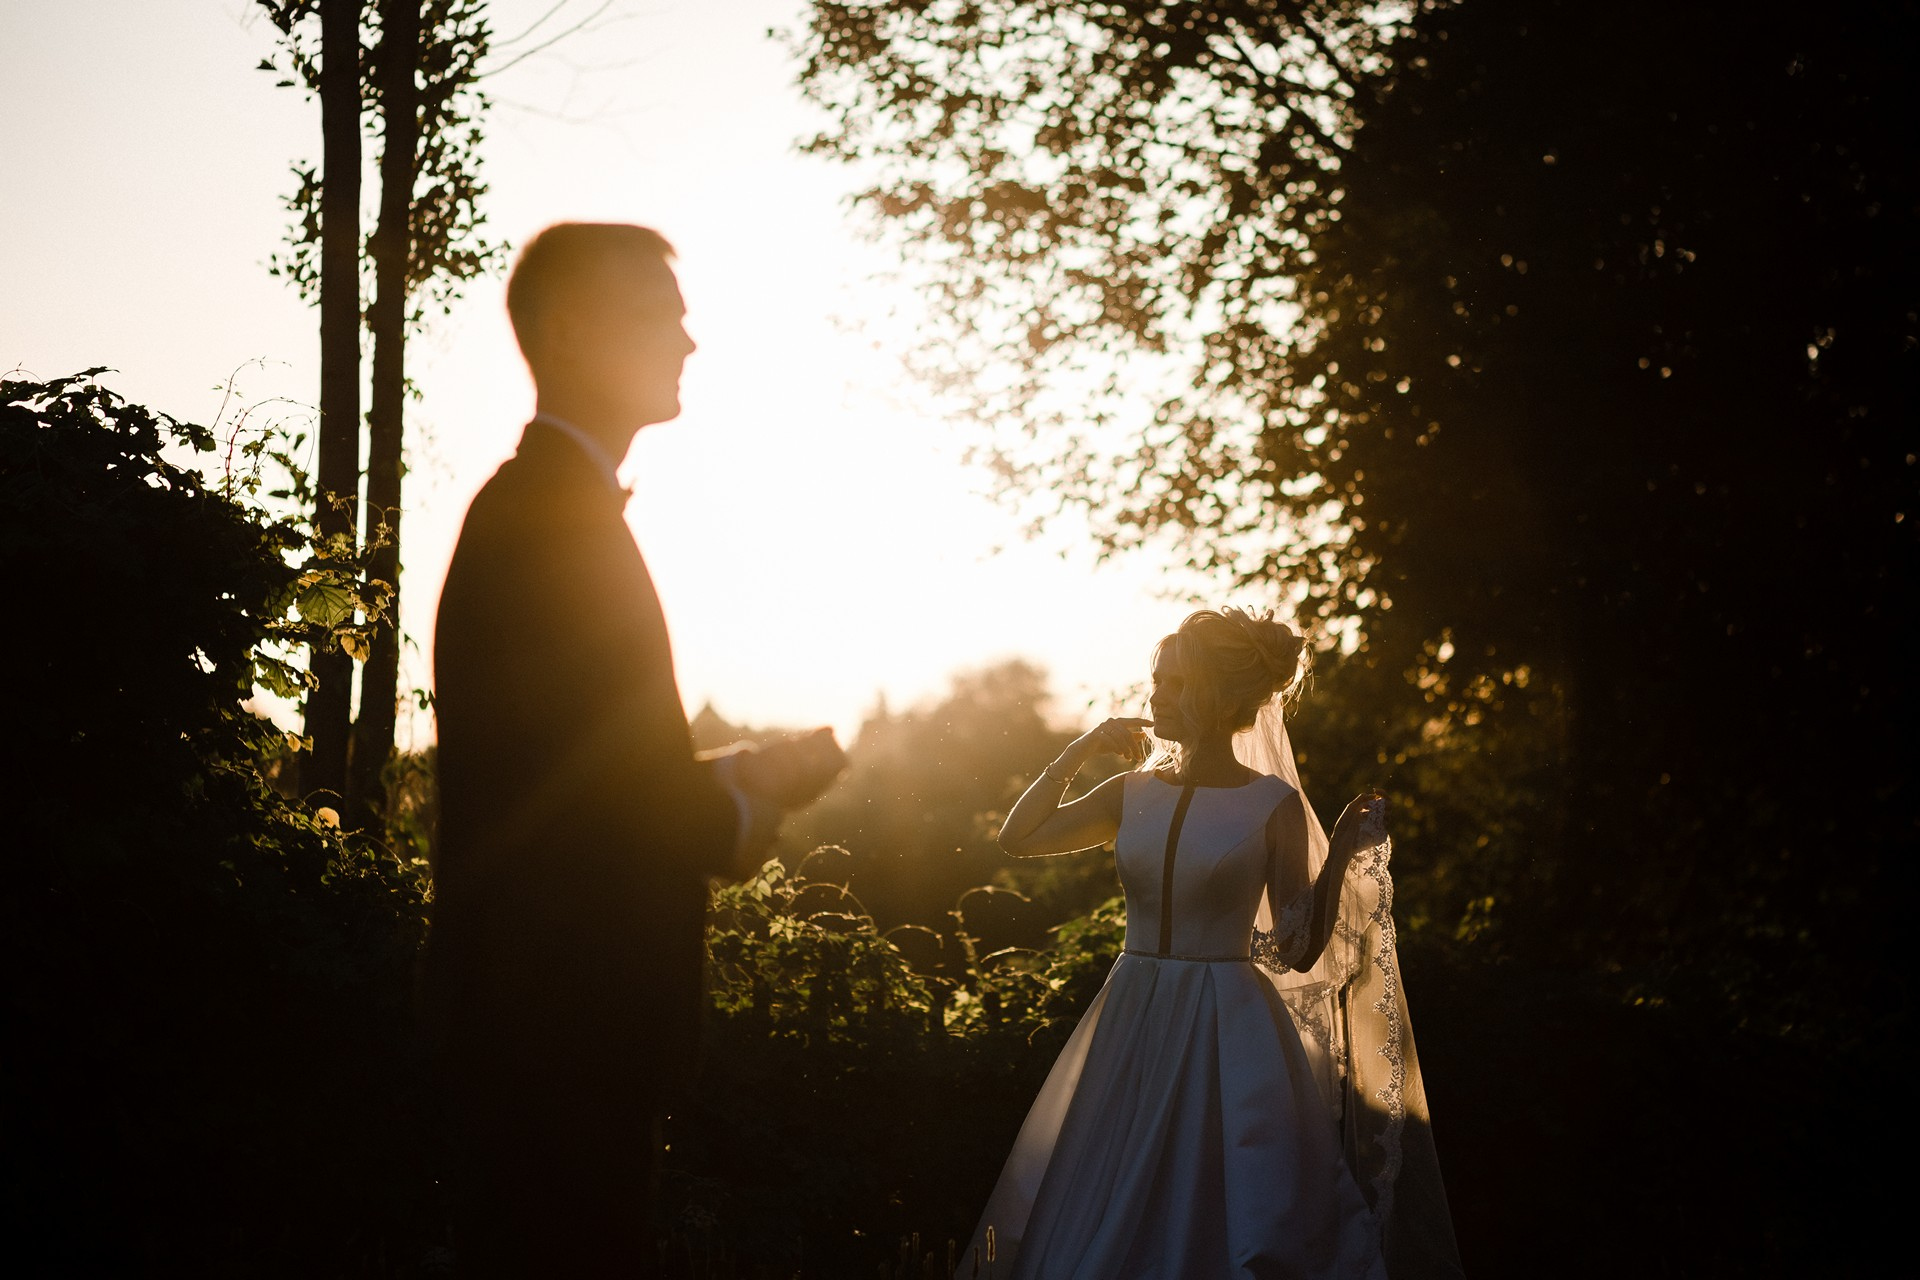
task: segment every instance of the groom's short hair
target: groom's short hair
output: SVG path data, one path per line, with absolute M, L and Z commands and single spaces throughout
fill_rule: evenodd
M 632 224 L 563 222 L 546 227 L 529 240 L 518 253 L 507 284 L 507 308 L 519 344 L 524 352 L 545 317 L 577 300 L 583 291 L 597 285 L 610 258 L 642 257 L 667 263 L 676 256 L 672 245 L 657 230 Z

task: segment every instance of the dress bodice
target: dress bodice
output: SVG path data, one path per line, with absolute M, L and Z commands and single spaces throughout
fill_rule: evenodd
M 1265 774 L 1238 788 L 1181 787 L 1144 772 L 1125 779 L 1123 817 L 1116 839 L 1116 861 L 1127 904 L 1126 948 L 1136 953 L 1205 958 L 1246 957 L 1258 907 L 1268 879 L 1267 819 L 1292 790 L 1287 782 Z M 1178 817 L 1178 837 L 1169 853 L 1169 837 Z

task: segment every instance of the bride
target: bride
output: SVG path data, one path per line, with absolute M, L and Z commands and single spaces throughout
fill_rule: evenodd
M 1150 720 L 1110 719 L 1070 745 L 1014 805 L 999 840 L 1013 856 L 1056 855 L 1113 841 L 1128 909 L 1125 950 L 1055 1064 L 1018 1135 L 960 1272 L 1005 1280 L 1203 1280 L 1262 1277 L 1403 1279 L 1462 1274 L 1430 1136 L 1394 946 L 1384 796 L 1365 794 L 1346 807 L 1329 842 L 1301 791 L 1276 697 L 1294 689 L 1303 666 L 1300 636 L 1272 618 L 1231 609 L 1193 613 L 1154 653 Z M 1148 728 L 1171 748 L 1063 806 L 1059 800 L 1077 770 L 1096 753 L 1139 757 Z

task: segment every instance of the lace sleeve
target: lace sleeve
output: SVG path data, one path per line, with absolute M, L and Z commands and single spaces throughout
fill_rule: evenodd
M 1308 932 L 1314 897 L 1313 884 L 1301 887 L 1275 916 L 1271 931 L 1256 927 L 1253 934 L 1252 955 L 1255 962 L 1266 968 L 1277 971 L 1294 969 L 1309 941 Z

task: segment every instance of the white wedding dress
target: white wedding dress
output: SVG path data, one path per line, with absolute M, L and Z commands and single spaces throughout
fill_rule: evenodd
M 1339 1087 L 1328 1085 L 1346 1057 L 1314 1026 L 1306 1045 L 1274 981 L 1248 956 L 1258 912 L 1272 880 L 1265 823 L 1294 786 L 1267 773 L 1238 788 L 1181 787 L 1147 772 L 1127 775 L 1115 856 L 1127 903 L 1126 950 L 1069 1040 L 1026 1119 L 957 1274 L 1007 1280 L 1236 1280 L 1271 1277 L 1386 1280 L 1382 1224 L 1353 1171 L 1352 1135 L 1341 1134 Z M 1283 952 L 1305 923 L 1311 884 L 1281 905 L 1275 933 Z

